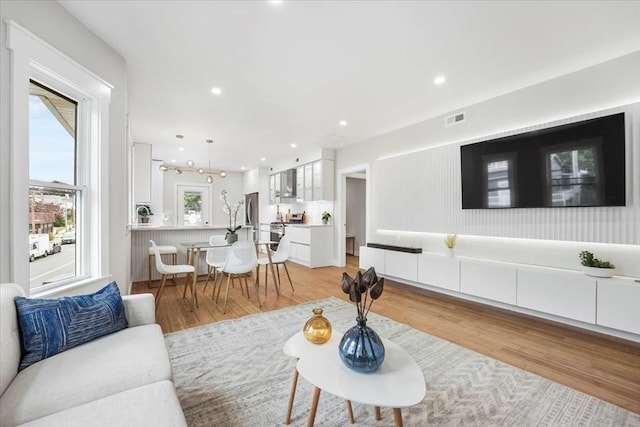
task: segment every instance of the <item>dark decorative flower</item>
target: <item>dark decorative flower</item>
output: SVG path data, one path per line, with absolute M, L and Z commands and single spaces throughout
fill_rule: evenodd
M 342 277 L 341 288 L 345 294 L 349 294 L 349 299 L 356 304 L 358 319 L 365 319 L 369 311 L 374 300 L 378 299 L 382 294 L 384 287 L 384 278 L 378 278 L 374 268 L 370 267 L 364 274 L 358 270 L 355 279 L 350 277 L 345 271 Z

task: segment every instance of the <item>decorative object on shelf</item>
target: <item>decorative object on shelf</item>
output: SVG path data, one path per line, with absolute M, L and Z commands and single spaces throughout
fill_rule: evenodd
M 231 207 L 227 199 L 227 191 L 223 189 L 219 199 L 223 202 L 223 210 L 229 217 L 229 226 L 226 233 L 225 237 L 228 243 L 231 244 L 238 240 L 237 231 L 241 226 L 237 225 L 237 215 L 240 207 L 244 204 L 244 200 L 241 199 L 237 202 Z
M 153 214 L 148 205 L 142 205 L 137 208 L 137 213 L 140 217 L 140 222 L 143 223 L 148 223 L 149 221 L 149 216 L 152 216 Z
M 615 273 L 615 265 L 608 261 L 603 261 L 598 259 L 594 257 L 594 254 L 588 251 L 582 251 L 579 256 L 581 263 L 583 272 L 587 275 L 597 277 L 604 278 L 608 278 L 612 277 Z
M 364 274 L 359 271 L 354 280 L 347 273 L 343 273 L 341 287 L 344 293 L 348 294 L 351 301 L 355 303 L 357 311 L 356 325 L 347 331 L 342 338 L 338 347 L 339 356 L 343 363 L 350 369 L 356 372 L 365 373 L 376 371 L 382 365 L 385 355 L 385 349 L 381 339 L 373 329 L 367 326 L 367 315 L 374 300 L 378 299 L 382 295 L 384 284 L 384 278 L 378 279 L 374 268 L 370 267 Z
M 311 311 L 315 314 L 306 322 L 303 328 L 303 334 L 308 341 L 314 344 L 323 344 L 329 341 L 332 333 L 331 322 L 322 315 L 324 309 L 320 308 L 315 308 Z
M 328 224 L 330 217 L 331 219 L 331 215 L 329 212 L 325 211 L 322 214 L 321 219 L 322 217 L 322 222 L 324 225 Z
M 454 257 L 455 253 L 455 247 L 457 240 L 457 235 L 455 234 L 449 234 L 444 238 L 444 242 L 447 247 L 447 253 L 449 257 Z

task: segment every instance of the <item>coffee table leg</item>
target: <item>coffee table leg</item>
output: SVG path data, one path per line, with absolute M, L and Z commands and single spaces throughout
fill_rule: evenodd
M 394 426 L 397 427 L 403 427 L 403 424 L 401 410 L 400 408 L 393 408 L 394 418 Z
M 346 405 L 348 418 L 350 423 L 354 425 L 355 421 L 353 414 L 351 402 L 350 400 L 346 400 Z
M 292 408 L 294 401 L 298 378 L 298 372 L 296 367 L 294 367 L 294 373 L 291 386 L 286 417 L 285 422 L 286 425 L 290 424 Z
M 308 419 L 307 427 L 313 427 L 318 404 L 321 390 L 319 387 L 315 387 L 314 389 L 312 401 Z
M 378 421 L 382 419 L 381 412 L 381 410 L 379 406 L 375 406 L 375 419 L 378 420 Z

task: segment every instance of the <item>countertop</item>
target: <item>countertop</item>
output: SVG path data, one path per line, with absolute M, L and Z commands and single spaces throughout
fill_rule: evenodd
M 299 224 L 301 223 L 291 223 L 283 222 L 283 224 L 287 227 L 298 227 L 302 228 L 317 227 L 331 227 L 334 225 L 332 224 L 315 224 L 305 223 Z M 259 224 L 268 226 L 272 223 L 265 223 L 263 222 Z
M 229 225 L 211 225 L 189 226 L 164 225 L 146 224 L 134 224 L 130 226 L 131 231 L 152 231 L 165 230 L 169 231 L 176 230 L 212 230 L 227 229 Z M 248 226 L 244 225 L 240 228 L 253 228 L 253 226 Z

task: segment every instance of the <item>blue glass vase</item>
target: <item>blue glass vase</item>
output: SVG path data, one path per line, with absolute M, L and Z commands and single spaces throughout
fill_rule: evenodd
M 357 325 L 348 330 L 342 338 L 338 348 L 340 358 L 347 367 L 355 372 L 364 373 L 374 372 L 382 365 L 385 355 L 385 349 L 381 339 L 375 331 L 366 325 L 366 319 L 356 318 Z

